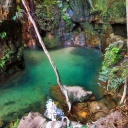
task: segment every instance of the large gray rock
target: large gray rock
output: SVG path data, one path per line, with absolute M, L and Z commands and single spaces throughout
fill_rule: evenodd
M 18 128 L 66 128 L 67 124 L 65 122 L 61 121 L 47 121 L 40 113 L 36 112 L 34 113 L 30 112 L 28 115 L 22 118 L 18 126 Z
M 81 102 L 85 100 L 87 100 L 92 96 L 92 92 L 91 91 L 87 91 L 83 89 L 85 88 L 78 86 L 65 86 L 63 87 L 67 90 L 69 99 L 70 99 L 71 103 L 77 102 Z

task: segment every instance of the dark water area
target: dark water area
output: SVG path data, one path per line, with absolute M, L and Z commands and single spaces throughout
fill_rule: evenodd
M 20 110 L 30 106 L 30 105 L 35 103 L 38 102 L 45 105 L 46 99 L 50 98 L 50 94 L 49 90 L 50 86 L 55 85 L 57 85 L 56 78 L 55 74 L 46 56 L 42 50 L 33 50 L 27 49 L 24 53 L 25 57 L 26 67 L 25 71 L 24 71 L 10 80 L 5 83 L 6 87 L 7 88 L 0 89 L 0 117 L 2 117 L 7 114 L 13 112 L 17 112 Z M 67 48 L 63 48 L 49 51 L 59 71 L 63 85 L 68 85 L 72 86 L 75 85 L 84 87 L 87 90 L 91 90 L 95 95 L 98 98 L 102 96 L 102 92 L 101 88 L 97 85 L 98 79 L 98 74 L 101 69 L 102 57 L 101 53 L 97 50 L 90 49 L 84 48 L 69 47 Z

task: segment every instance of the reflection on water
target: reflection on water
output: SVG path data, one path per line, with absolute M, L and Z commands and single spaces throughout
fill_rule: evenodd
M 26 69 L 21 73 L 6 83 L 5 82 L 6 88 L 0 89 L 0 116 L 6 115 L 8 113 L 20 110 L 36 102 L 44 102 L 48 99 L 45 97 L 49 96 L 49 87 L 53 85 L 57 85 L 56 78 L 52 68 L 47 58 L 43 52 L 42 51 L 42 50 L 37 51 L 31 50 L 25 50 L 24 55 L 25 55 Z M 69 48 L 63 48 L 55 50 L 51 50 L 50 53 L 59 71 L 62 81 L 63 85 L 77 85 L 85 87 L 87 90 L 91 90 L 98 98 L 102 95 L 100 87 L 97 85 L 97 81 L 98 73 L 101 67 L 102 60 L 101 55 L 98 51 L 90 49 L 80 48 L 71 47 Z

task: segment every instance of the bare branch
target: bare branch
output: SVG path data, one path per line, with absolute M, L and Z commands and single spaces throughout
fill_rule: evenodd
M 124 103 L 127 91 L 128 83 L 128 76 L 127 76 L 125 81 L 124 90 L 120 103 L 121 104 L 123 104 Z

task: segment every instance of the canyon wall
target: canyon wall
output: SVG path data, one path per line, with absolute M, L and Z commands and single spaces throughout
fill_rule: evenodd
M 6 78 L 23 69 L 24 69 L 24 64 L 23 51 L 22 34 L 22 25 L 20 21 L 14 21 L 13 18 L 15 16 L 16 12 L 16 3 L 12 1 L 9 2 L 11 3 L 5 3 L 4 0 L 2 1 L 0 1 L 0 81 L 6 80 Z

